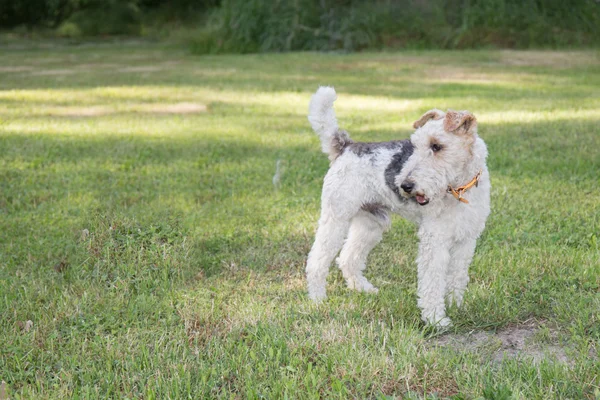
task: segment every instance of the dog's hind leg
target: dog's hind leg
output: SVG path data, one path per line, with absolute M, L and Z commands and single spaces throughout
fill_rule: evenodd
M 464 293 L 469 280 L 468 271 L 476 246 L 476 239 L 465 239 L 456 243 L 455 243 L 450 252 L 451 257 L 447 274 L 447 279 L 446 296 L 449 303 L 454 303 L 459 307 L 462 305 Z
M 319 221 L 319 225 L 314 243 L 308 257 L 306 269 L 309 296 L 312 300 L 319 301 L 326 298 L 326 280 L 331 263 L 336 255 L 342 247 L 349 225 L 349 220 L 341 219 L 336 219 L 326 214 L 322 214 Z
M 389 227 L 389 218 L 386 211 L 369 212 L 365 211 L 359 211 L 359 213 L 352 219 L 348 236 L 337 262 L 350 289 L 374 293 L 378 291 L 363 275 L 363 271 L 365 270 L 368 253 L 381 241 L 383 232 Z

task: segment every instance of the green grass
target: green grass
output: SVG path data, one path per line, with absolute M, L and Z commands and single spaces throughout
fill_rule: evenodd
M 600 52 L 527 52 L 497 51 L 368 53 L 356 55 L 306 54 L 194 57 L 178 50 L 140 44 L 69 47 L 49 46 L 4 48 L 0 70 L 0 374 L 10 398 L 387 398 L 508 398 L 598 398 L 600 382 L 600 223 Z M 492 186 L 492 212 L 475 254 L 464 310 L 450 309 L 455 336 L 534 323 L 541 327 L 535 339 L 562 347 L 570 361 L 564 364 L 549 358 L 537 364 L 525 356 L 493 362 L 494 348 L 461 349 L 434 345 L 439 333 L 421 325 L 416 302 L 416 228 L 399 217 L 369 259 L 368 278 L 381 289 L 377 296 L 346 291 L 340 272 L 332 268 L 328 302 L 315 307 L 305 295 L 303 268 L 318 218 L 321 182 L 329 164 L 306 120 L 308 99 L 319 84 L 335 85 L 340 97 L 335 106 L 341 123 L 358 141 L 407 138 L 413 121 L 430 108 L 468 109 L 478 117 L 480 134 L 488 144 Z M 283 174 L 277 188 L 271 183 L 279 159 Z

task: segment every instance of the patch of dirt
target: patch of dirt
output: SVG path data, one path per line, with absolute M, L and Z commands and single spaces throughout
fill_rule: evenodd
M 560 68 L 569 68 L 574 66 L 578 66 L 594 64 L 598 62 L 597 56 L 581 52 L 562 52 L 540 51 L 531 51 L 503 50 L 501 53 L 500 62 L 504 64 L 516 66 L 538 66 Z
M 154 113 L 175 114 L 186 114 L 204 112 L 208 111 L 206 105 L 197 103 L 192 103 L 182 102 L 184 103 L 166 104 L 159 104 L 149 107 L 149 111 Z
M 154 66 L 137 66 L 133 67 L 127 67 L 119 69 L 119 72 L 126 73 L 140 73 L 155 72 L 162 71 L 164 67 Z
M 64 60 L 63 59 L 58 57 L 37 57 L 33 58 L 27 59 L 27 63 L 37 66 L 51 64 L 56 63 L 60 63 Z
M 175 66 L 180 65 L 183 63 L 183 60 L 168 60 L 170 61 L 165 61 L 159 64 L 165 67 L 171 67 Z
M 567 356 L 565 346 L 558 344 L 558 331 L 542 327 L 540 322 L 528 321 L 520 325 L 510 326 L 495 332 L 489 331 L 483 331 L 464 334 L 448 334 L 437 338 L 432 341 L 435 346 L 450 348 L 461 351 L 490 353 L 492 362 L 499 363 L 505 360 L 521 358 L 531 359 L 536 365 L 544 360 L 556 362 L 563 364 L 571 364 L 572 362 Z M 542 341 L 536 339 L 536 333 L 546 338 Z M 545 332 L 540 332 L 543 328 Z
M 54 110 L 49 114 L 52 115 L 68 117 L 92 117 L 106 115 L 112 112 L 108 108 L 100 106 L 90 106 L 88 107 L 66 107 L 62 109 Z
M 0 67 L 0 73 L 20 72 L 27 72 L 33 70 L 33 68 L 32 67 L 24 66 L 6 66 L 4 67 Z
M 56 75 L 60 76 L 65 75 L 70 75 L 78 73 L 79 72 L 74 69 L 52 69 L 48 70 L 34 71 L 30 72 L 31 75 L 40 76 L 52 76 Z
M 437 64 L 443 61 L 438 57 L 423 55 L 419 56 L 397 55 L 390 56 L 386 55 L 379 55 L 374 57 L 368 61 L 359 60 L 336 64 L 332 68 L 339 70 L 346 70 L 355 69 L 369 70 L 383 66 L 392 66 L 392 68 L 398 67 L 402 68 L 407 65 L 410 65 Z
M 237 73 L 237 69 L 233 68 L 225 68 L 221 69 L 197 69 L 191 72 L 196 75 L 207 76 L 229 76 L 233 75 Z
M 509 74 L 487 73 L 481 72 L 474 69 L 464 67 L 444 66 L 436 66 L 427 69 L 425 80 L 429 81 L 447 83 L 457 83 L 466 84 L 470 83 L 495 85 L 505 83 L 512 83 L 526 79 L 532 81 L 535 77 L 524 73 L 516 74 Z
M 118 68 L 121 66 L 119 64 L 98 62 L 99 63 L 86 63 L 78 64 L 75 66 L 79 69 L 85 70 L 94 69 L 113 69 Z
M 181 103 L 140 104 L 124 107 L 118 110 L 104 106 L 68 107 L 56 107 L 48 110 L 43 114 L 47 115 L 65 117 L 95 117 L 132 112 L 138 113 L 169 114 L 190 114 L 207 112 L 207 108 L 206 104 L 183 102 Z

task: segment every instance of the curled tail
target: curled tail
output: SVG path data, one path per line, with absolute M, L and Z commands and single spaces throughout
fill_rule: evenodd
M 352 142 L 347 132 L 339 129 L 333 106 L 334 101 L 337 99 L 337 95 L 333 87 L 321 86 L 312 97 L 310 101 L 308 119 L 313 129 L 320 138 L 323 152 L 329 155 L 331 161 L 335 160 L 343 151 L 345 146 Z

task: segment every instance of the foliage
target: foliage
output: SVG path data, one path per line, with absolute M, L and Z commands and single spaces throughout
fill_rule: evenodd
M 78 25 L 73 22 L 63 22 L 57 29 L 57 35 L 61 37 L 72 38 L 77 38 L 82 36 L 82 32 Z
M 118 34 L 127 34 L 134 35 L 140 33 L 141 25 L 141 13 L 136 1 L 128 0 L 124 1 L 120 0 L 82 0 L 85 2 L 80 9 L 74 12 L 68 19 L 66 23 L 73 24 L 78 27 L 81 33 L 86 36 L 92 36 Z
M 0 28 L 11 28 L 21 25 L 25 25 L 31 27 L 43 25 L 56 26 L 67 17 L 71 2 L 76 0 L 0 0 Z
M 59 35 L 68 36 L 76 36 L 80 35 L 89 36 L 117 34 L 126 34 L 133 35 L 140 34 L 142 19 L 160 12 L 171 18 L 181 19 L 191 14 L 219 5 L 219 0 L 175 0 L 171 1 L 161 0 L 0 0 L 0 28 L 12 28 L 24 25 L 30 28 L 41 27 L 58 27 Z
M 141 8 L 147 13 L 157 15 L 158 19 L 169 20 L 180 20 L 184 21 L 198 14 L 219 6 L 221 0 L 138 0 Z
M 193 44 L 193 50 L 200 53 L 204 50 L 230 52 L 285 51 L 296 50 L 358 50 L 368 48 L 397 47 L 459 48 L 492 45 L 503 47 L 516 47 L 582 45 L 600 43 L 600 4 L 592 0 L 576 0 L 569 2 L 558 0 L 543 1 L 535 0 L 380 0 L 372 2 L 345 0 L 298 0 L 269 2 L 262 0 L 224 0 L 215 16 L 216 22 L 202 35 Z
M 212 53 L 225 52 L 244 53 L 301 50 L 339 50 L 348 51 L 387 48 L 476 48 L 490 46 L 508 48 L 595 46 L 600 45 L 600 3 L 594 0 L 376 0 L 367 2 L 358 0 L 117 0 L 0 0 L 0 27 L 13 28 L 21 26 L 58 28 L 57 33 L 62 36 L 133 35 L 162 32 L 161 36 L 177 30 L 174 36 L 183 37 L 195 53 Z M 188 33 L 179 34 L 184 26 Z
M 543 1 L 537 0 L 450 0 L 456 2 L 461 12 L 453 25 L 457 29 L 456 42 L 459 47 L 470 47 L 489 43 L 498 45 L 502 47 L 515 47 L 550 46 L 555 47 L 571 45 L 599 44 L 600 36 L 600 3 L 593 0 L 574 0 L 570 1 L 552 0 Z
M 212 50 L 230 52 L 283 51 L 298 50 L 329 50 L 333 49 L 354 50 L 383 46 L 386 35 L 397 40 L 404 40 L 398 33 L 403 33 L 408 28 L 397 28 L 410 26 L 415 37 L 410 38 L 416 43 L 424 39 L 419 27 L 424 26 L 423 20 L 435 13 L 418 1 L 408 0 L 401 2 L 380 1 L 375 3 L 341 0 L 316 1 L 302 0 L 267 2 L 259 0 L 224 0 L 219 10 L 214 13 L 214 20 L 208 31 L 212 33 L 202 41 L 212 39 L 215 43 L 208 47 Z

